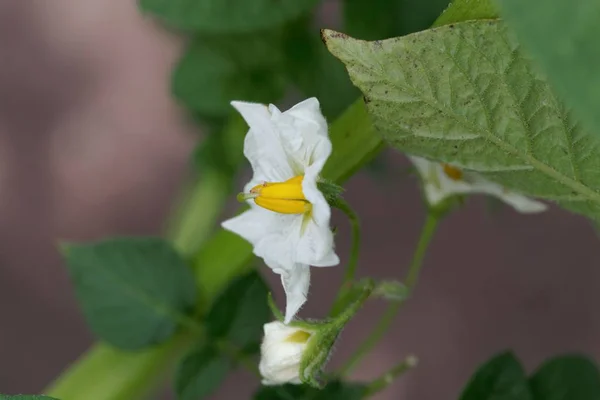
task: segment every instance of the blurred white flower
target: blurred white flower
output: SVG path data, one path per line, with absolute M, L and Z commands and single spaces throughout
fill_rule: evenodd
M 264 324 L 264 336 L 261 348 L 261 359 L 259 365 L 259 369 L 263 379 L 262 383 L 265 385 L 279 385 L 289 383 L 300 384 L 300 369 L 301 361 L 309 341 L 313 336 L 314 332 L 308 329 L 289 326 L 277 321 Z
M 513 207 L 517 211 L 523 213 L 538 213 L 546 210 L 548 206 L 543 203 L 536 201 L 518 193 L 508 190 L 499 184 L 485 179 L 482 175 L 468 171 L 464 171 L 459 168 L 446 164 L 430 161 L 424 158 L 413 156 L 408 156 L 417 169 L 422 179 L 426 199 L 430 206 L 434 207 L 438 205 L 448 198 L 454 195 L 476 193 L 494 196 Z
M 222 226 L 249 241 L 254 246 L 254 254 L 262 258 L 275 273 L 280 274 L 287 299 L 285 318 L 286 324 L 291 320 L 305 301 L 310 279 L 310 266 L 333 266 L 339 264 L 339 259 L 334 250 L 333 236 L 329 225 L 331 213 L 330 207 L 317 185 L 320 173 L 332 149 L 327 130 L 327 124 L 321 112 L 317 98 L 310 98 L 282 113 L 276 106 L 234 101 L 232 105 L 238 110 L 250 127 L 245 139 L 244 154 L 250 162 L 254 172 L 252 180 L 247 184 L 241 197 L 249 202 L 250 209 L 238 216 L 223 222 Z

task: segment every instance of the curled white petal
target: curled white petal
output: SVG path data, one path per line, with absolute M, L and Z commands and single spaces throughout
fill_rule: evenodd
M 271 113 L 267 107 L 263 104 L 234 101 L 231 103 L 245 120 L 248 124 L 250 128 L 245 138 L 244 147 L 244 154 L 251 164 L 254 174 L 253 180 L 268 181 L 283 181 L 292 177 L 294 172 L 283 149 L 279 132 L 277 127 L 273 121 Z
M 279 270 L 283 287 L 286 294 L 286 299 L 285 324 L 289 323 L 298 312 L 302 306 L 306 302 L 310 281 L 310 269 L 309 265 L 300 264 L 296 264 L 293 268 L 285 270 Z

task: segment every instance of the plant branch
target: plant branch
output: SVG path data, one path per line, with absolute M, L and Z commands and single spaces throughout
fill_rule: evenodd
M 372 350 L 385 334 L 391 325 L 397 313 L 406 300 L 394 301 L 388 306 L 380 320 L 377 324 L 374 329 L 341 371 L 341 375 L 347 375 L 351 373 L 365 356 Z M 418 277 L 429 245 L 438 226 L 439 216 L 431 210 L 428 214 L 425 222 L 406 277 L 404 281 L 408 294 L 406 298 L 410 297 L 418 280 Z

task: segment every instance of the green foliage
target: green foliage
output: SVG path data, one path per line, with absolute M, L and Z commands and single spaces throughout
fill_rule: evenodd
M 362 90 L 375 125 L 391 145 L 404 152 L 452 163 L 466 169 L 477 171 L 509 188 L 525 194 L 555 201 L 563 207 L 593 218 L 600 218 L 600 138 L 583 130 L 557 100 L 547 84 L 521 52 L 518 44 L 498 21 L 472 21 L 447 26 L 400 38 L 373 42 L 360 41 L 332 31 L 325 31 L 328 49 L 346 64 L 353 82 Z
M 456 1 L 452 1 L 449 6 L 440 16 L 435 22 L 434 26 L 438 26 L 470 20 L 477 20 L 498 18 L 498 13 L 497 8 L 494 2 L 490 0 L 460 0 Z
M 146 13 L 150 13 L 169 25 L 183 30 L 210 33 L 247 33 L 262 29 L 274 27 L 296 18 L 309 11 L 317 4 L 318 0 L 279 0 L 275 3 L 271 0 L 233 0 L 229 1 L 217 0 L 139 0 L 140 9 Z
M 268 288 L 256 270 L 251 272 L 232 281 L 229 285 L 218 297 L 204 320 L 207 336 L 202 345 L 185 356 L 180 365 L 177 373 L 175 385 L 179 400 L 192 400 L 205 398 L 214 392 L 220 385 L 236 361 L 258 352 L 264 324 L 270 320 L 270 310 L 267 302 Z
M 193 159 L 196 167 L 199 173 L 205 173 L 207 169 L 219 171 L 225 180 L 231 181 L 245 160 L 243 153 L 243 144 L 247 129 L 246 123 L 236 112 L 225 126 L 217 125 L 196 148 L 194 152 Z
M 568 355 L 551 359 L 545 362 L 533 375 L 530 379 L 530 384 L 535 400 L 585 400 L 600 399 L 600 375 L 596 364 L 587 358 L 575 355 Z
M 58 400 L 54 398 L 42 395 L 4 395 L 0 394 L 0 400 Z
M 291 385 L 291 384 L 280 386 L 263 386 L 253 395 L 253 400 L 346 400 L 358 400 L 363 399 L 366 392 L 366 386 L 361 384 L 352 383 L 337 381 L 333 381 L 322 389 L 318 389 L 305 385 Z
M 298 20 L 289 25 L 285 31 L 284 42 L 285 69 L 290 79 L 305 97 L 317 97 L 320 102 L 323 114 L 329 119 L 337 117 L 343 111 L 361 94 L 351 83 L 342 64 L 326 50 L 321 41 L 319 31 L 312 25 L 312 15 Z
M 175 387 L 178 400 L 199 400 L 205 398 L 210 395 L 221 385 L 228 373 L 231 367 L 231 363 L 229 359 L 210 345 L 205 345 L 189 353 L 182 361 L 178 369 L 175 380 Z
M 162 342 L 174 335 L 179 323 L 186 320 L 186 314 L 192 310 L 196 300 L 196 291 L 192 273 L 170 244 L 159 238 L 118 238 L 90 244 L 62 246 L 77 297 L 88 324 L 93 332 L 104 341 L 122 349 L 135 350 Z
M 449 0 L 343 0 L 344 31 L 350 35 L 365 40 L 374 40 L 400 36 L 429 28 L 434 21 L 448 4 Z
M 242 99 L 246 101 L 267 103 L 276 101 L 283 95 L 286 84 L 283 72 L 282 45 L 279 31 L 242 35 L 235 35 L 211 37 L 197 36 L 189 44 L 182 58 L 173 72 L 172 83 L 173 94 L 189 109 L 198 113 L 202 116 L 213 116 L 221 117 L 229 115 L 232 111 L 229 101 Z
M 524 370 L 520 363 L 513 354 L 507 352 L 496 356 L 480 367 L 470 381 L 460 397 L 460 400 L 533 400 Z
M 537 63 L 557 92 L 573 110 L 574 114 L 582 120 L 587 128 L 596 135 L 600 134 L 600 74 L 600 53 L 598 49 L 598 38 L 600 34 L 600 2 L 593 0 L 566 1 L 562 0 L 501 0 L 500 4 L 502 13 L 508 24 L 515 29 L 521 43 L 534 56 Z
M 587 358 L 576 355 L 569 355 L 557 357 L 547 361 L 528 379 L 520 363 L 513 354 L 508 352 L 497 355 L 482 365 L 475 373 L 461 395 L 459 400 L 591 400 L 600 398 L 600 374 L 595 364 Z
M 225 340 L 240 349 L 260 343 L 263 332 L 263 325 L 271 320 L 271 312 L 267 301 L 269 290 L 262 278 L 255 270 L 234 280 L 230 284 L 216 300 L 205 320 L 207 332 L 211 337 Z

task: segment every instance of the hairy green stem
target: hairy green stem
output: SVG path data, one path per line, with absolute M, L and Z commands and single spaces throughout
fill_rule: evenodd
M 392 302 L 387 308 L 372 332 L 362 344 L 341 371 L 341 375 L 347 375 L 351 373 L 365 356 L 372 350 L 383 337 L 389 328 L 395 317 L 405 300 Z M 404 282 L 408 293 L 406 298 L 410 297 L 417 282 L 420 271 L 429 245 L 438 225 L 439 217 L 436 213 L 430 211 L 427 216 L 406 277 Z
M 404 360 L 380 377 L 371 382 L 367 387 L 365 397 L 370 397 L 374 395 L 388 387 L 395 379 L 402 375 L 409 370 L 416 366 L 418 362 L 417 358 L 413 356 L 409 356 Z
M 361 229 L 358 216 L 346 201 L 342 199 L 337 199 L 336 203 L 336 207 L 344 213 L 350 221 L 352 232 L 352 240 L 350 258 L 346 267 L 343 280 L 343 284 L 349 284 L 353 282 L 356 274 L 360 249 Z

